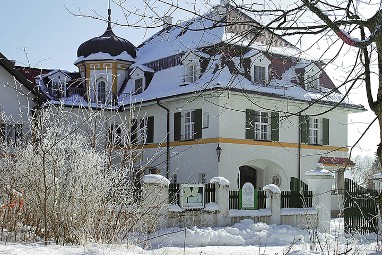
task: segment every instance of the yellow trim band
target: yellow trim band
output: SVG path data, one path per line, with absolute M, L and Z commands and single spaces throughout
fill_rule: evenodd
M 275 142 L 273 141 L 258 141 L 245 139 L 225 138 L 207 138 L 203 139 L 194 140 L 186 141 L 182 141 L 170 142 L 170 147 L 183 146 L 187 146 L 201 144 L 219 143 L 234 144 L 250 145 L 259 146 L 284 147 L 289 148 L 299 148 L 298 143 Z M 322 150 L 331 151 L 335 151 L 348 152 L 348 148 L 344 147 L 333 146 L 313 145 L 305 144 L 301 144 L 302 149 Z M 137 147 L 145 148 L 149 148 L 166 147 L 166 143 L 156 143 L 152 144 L 148 144 Z

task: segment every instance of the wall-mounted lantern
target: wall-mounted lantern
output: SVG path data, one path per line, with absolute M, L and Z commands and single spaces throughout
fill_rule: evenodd
M 218 142 L 218 145 L 216 149 L 217 156 L 218 162 L 220 162 L 220 158 L 222 150 L 222 149 L 219 144 Z

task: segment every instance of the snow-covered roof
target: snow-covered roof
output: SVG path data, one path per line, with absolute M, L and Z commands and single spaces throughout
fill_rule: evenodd
M 324 77 L 320 81 L 323 85 L 320 91 L 307 91 L 302 85 L 297 82 L 301 76 L 301 70 L 312 62 L 310 57 L 305 55 L 298 49 L 281 38 L 276 38 L 278 42 L 267 44 L 262 41 L 251 40 L 236 35 L 221 22 L 226 20 L 224 8 L 220 5 L 205 14 L 174 25 L 170 25 L 163 29 L 141 44 L 137 49 L 137 55 L 135 59 L 125 51 L 116 57 L 106 53 L 94 53 L 86 57 L 79 57 L 75 63 L 91 60 L 122 60 L 134 63 L 130 66 L 130 73 L 138 68 L 145 72 L 151 73 L 150 77 L 146 79 L 145 90 L 141 93 L 135 95 L 135 81 L 131 78 L 125 80 L 119 92 L 117 105 L 105 107 L 115 107 L 165 98 L 219 89 L 250 93 L 272 97 L 298 100 L 312 103 L 318 101 L 324 104 L 333 104 L 340 103 L 347 107 L 362 110 L 362 106 L 352 105 L 348 98 L 343 101 L 343 95 L 338 92 L 329 77 L 323 72 Z M 228 62 L 224 52 L 219 52 L 215 46 L 223 43 L 233 45 L 237 47 L 245 46 L 244 58 L 248 58 L 259 52 L 263 52 L 271 60 L 270 70 L 275 74 L 267 84 L 254 83 L 249 76 L 249 70 L 243 67 L 243 56 L 230 56 Z M 185 82 L 186 71 L 182 61 L 190 52 L 203 59 L 205 67 L 195 82 Z M 69 99 L 62 99 L 70 105 L 74 105 L 76 101 Z M 79 101 L 79 106 L 84 106 L 85 102 Z M 276 36 L 269 31 L 265 31 L 268 35 Z
M 134 64 L 130 66 L 131 72 L 129 73 L 133 73 L 136 69 L 139 69 L 143 71 L 144 72 L 149 72 L 153 73 L 156 72 L 152 69 L 144 65 L 140 64 Z
M 80 56 L 74 63 L 75 65 L 81 62 L 85 61 L 104 60 L 120 60 L 128 62 L 133 62 L 135 61 L 134 58 L 125 51 L 120 54 L 116 56 L 112 56 L 108 53 L 101 53 L 103 52 L 94 53 L 86 57 Z

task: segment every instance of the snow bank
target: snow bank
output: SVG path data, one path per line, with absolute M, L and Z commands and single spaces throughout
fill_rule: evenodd
M 171 183 L 170 182 L 168 179 L 161 175 L 155 174 L 150 174 L 143 176 L 142 180 L 144 184 L 145 183 L 158 184 L 167 186 Z
M 230 184 L 230 183 L 226 178 L 222 177 L 213 177 L 210 181 L 210 183 L 218 183 L 220 187 L 221 186 L 227 186 L 227 188 Z
M 246 219 L 237 223 L 230 227 L 222 228 L 213 228 L 209 227 L 205 228 L 198 228 L 194 227 L 186 230 L 186 234 L 179 229 L 171 229 L 169 234 L 164 238 L 159 238 L 153 243 L 154 245 L 171 246 L 183 246 L 184 242 L 184 236 L 187 235 L 186 244 L 189 246 L 213 246 L 230 245 L 234 246 L 251 245 L 286 245 L 298 240 L 297 243 L 304 242 L 304 237 L 299 234 L 296 228 L 285 225 L 269 225 L 260 222 L 256 223 L 252 220 Z M 162 235 L 165 233 L 161 232 L 160 233 L 156 233 L 156 235 Z
M 267 209 L 251 210 L 242 210 L 233 209 L 229 210 L 229 217 L 254 217 L 267 216 L 272 216 L 271 209 Z
M 217 203 L 213 202 L 205 204 L 204 212 L 205 211 L 209 211 L 211 212 L 220 210 L 219 209 L 219 207 Z
M 170 206 L 169 204 L 168 210 L 171 212 L 181 212 L 185 211 L 185 210 L 181 208 L 178 204 L 171 204 Z

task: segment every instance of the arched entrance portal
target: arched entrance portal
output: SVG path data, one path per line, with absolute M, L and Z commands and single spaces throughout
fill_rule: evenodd
M 239 167 L 239 188 L 241 189 L 245 183 L 249 182 L 250 183 L 254 186 L 255 190 L 257 187 L 257 169 L 250 166 L 245 165 Z
M 244 164 L 239 167 L 239 172 L 238 185 L 241 190 L 244 183 L 249 182 L 253 185 L 255 189 L 261 189 L 264 185 L 271 184 L 275 184 L 284 190 L 289 190 L 289 180 L 287 175 L 285 171 L 281 166 L 274 162 L 270 160 L 266 159 L 255 159 L 244 163 Z

